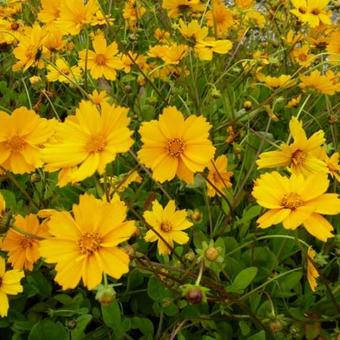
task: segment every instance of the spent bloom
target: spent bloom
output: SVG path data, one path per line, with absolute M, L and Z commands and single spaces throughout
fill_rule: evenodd
M 82 278 L 84 286 L 91 290 L 101 283 L 103 272 L 114 278 L 118 279 L 129 270 L 129 255 L 117 245 L 131 238 L 136 229 L 134 221 L 126 221 L 127 207 L 117 196 L 109 203 L 87 194 L 80 196 L 79 204 L 73 205 L 72 214 L 65 211 L 53 212 L 48 222 L 48 230 L 51 236 L 40 242 L 40 253 L 47 263 L 56 263 L 57 274 L 54 280 L 61 285 L 63 289 L 75 288 Z
M 89 101 L 82 101 L 76 111 L 75 115 L 69 116 L 63 123 L 59 123 L 56 129 L 56 134 L 53 141 L 47 145 L 43 152 L 43 158 L 46 163 L 45 170 L 52 172 L 62 169 L 59 173 L 58 184 L 61 186 L 71 183 L 81 181 L 97 172 L 102 173 L 105 169 L 106 165 L 114 160 L 119 153 L 128 151 L 133 142 L 131 137 L 132 131 L 127 128 L 130 120 L 127 115 L 129 109 L 117 106 L 112 106 L 106 102 L 102 103 L 100 109 Z
M 312 248 L 313 247 L 309 247 L 307 251 L 307 279 L 311 289 L 313 292 L 315 291 L 317 286 L 317 282 L 316 280 L 319 276 L 319 274 L 312 260 L 314 260 L 316 253 Z
M 269 210 L 262 215 L 257 221 L 260 228 L 266 228 L 281 223 L 283 224 L 284 228 L 294 230 L 301 225 L 312 235 L 320 240 L 325 242 L 328 238 L 333 237 L 333 227 L 323 215 L 335 215 L 340 213 L 340 200 L 337 194 L 333 193 L 325 193 L 329 185 L 329 181 L 326 174 L 319 174 L 309 175 L 307 178 L 300 175 L 293 175 L 289 178 L 281 175 L 277 172 L 273 172 L 263 174 L 257 179 L 252 193 L 259 205 Z
M 290 131 L 294 141 L 290 144 L 284 144 L 280 146 L 279 150 L 261 153 L 257 162 L 259 169 L 264 168 L 288 167 L 291 172 L 295 174 L 300 174 L 307 175 L 313 173 L 327 172 L 327 168 L 325 162 L 318 158 L 322 146 L 325 141 L 324 134 L 321 130 L 315 133 L 308 139 L 301 123 L 296 117 L 292 117 L 289 124 Z
M 215 149 L 208 137 L 211 126 L 204 117 L 192 115 L 185 119 L 182 113 L 174 107 L 167 107 L 163 111 L 158 120 L 154 120 L 142 123 L 140 130 L 141 138 L 143 145 L 141 149 L 138 153 L 139 160 L 146 166 L 152 169 L 154 179 L 162 182 L 172 180 L 176 175 L 181 179 L 188 183 L 193 183 L 195 172 L 202 171 L 213 157 Z
M 184 244 L 189 241 L 189 237 L 183 230 L 187 229 L 193 225 L 187 218 L 188 215 L 186 210 L 176 210 L 175 202 L 172 200 L 163 208 L 158 201 L 154 201 L 152 207 L 152 211 L 146 211 L 143 215 L 146 221 L 154 230 L 148 230 L 144 239 L 149 242 L 153 242 L 158 241 L 158 252 L 162 255 L 170 255 L 171 249 L 167 246 L 169 245 L 172 249 L 175 242 L 179 244 Z M 161 239 L 163 238 L 167 243 L 167 244 Z

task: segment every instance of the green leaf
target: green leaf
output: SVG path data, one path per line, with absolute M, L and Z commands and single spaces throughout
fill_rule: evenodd
M 102 305 L 101 308 L 103 319 L 105 325 L 112 329 L 117 329 L 120 327 L 121 323 L 121 312 L 119 306 L 117 302 L 115 302 L 108 305 Z
M 173 296 L 170 292 L 156 277 L 152 276 L 149 280 L 147 290 L 149 297 L 155 301 L 162 302 L 163 300 L 164 299 Z
M 13 192 L 12 192 L 8 190 L 2 189 L 0 192 L 2 195 L 6 203 L 6 208 L 13 210 L 15 210 L 16 206 L 17 206 L 16 202 L 16 198 Z
M 28 340 L 47 340 L 45 339 L 52 340 L 68 340 L 68 334 L 67 330 L 63 327 L 61 323 L 56 323 L 50 320 L 42 320 L 33 326 L 30 333 L 29 332 Z
M 237 293 L 242 293 L 246 287 L 248 287 L 255 277 L 257 273 L 257 268 L 255 267 L 248 267 L 240 272 L 236 277 L 233 282 L 229 287 L 227 287 L 228 292 Z
M 154 333 L 154 329 L 153 324 L 149 319 L 146 318 L 134 317 L 130 319 L 131 321 L 130 329 L 139 329 L 143 334 L 143 335 L 147 336 L 148 339 L 152 339 Z
M 266 340 L 266 335 L 264 330 L 261 331 L 247 338 L 247 340 Z
M 85 329 L 92 319 L 92 315 L 87 314 L 79 316 L 76 320 L 76 326 L 71 332 L 71 339 L 74 340 L 82 339 L 83 338 Z

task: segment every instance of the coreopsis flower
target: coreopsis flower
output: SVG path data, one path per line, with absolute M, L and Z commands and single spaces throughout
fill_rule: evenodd
M 292 117 L 289 124 L 290 132 L 294 140 L 292 144 L 282 144 L 278 150 L 261 153 L 256 163 L 260 169 L 265 168 L 288 167 L 291 172 L 295 174 L 309 175 L 315 173 L 327 173 L 327 168 L 325 162 L 318 158 L 322 146 L 325 141 L 324 132 L 321 130 L 315 133 L 308 139 L 301 123 L 296 117 Z
M 73 35 L 77 35 L 86 25 L 90 24 L 94 19 L 96 13 L 99 9 L 98 5 L 97 0 L 90 0 L 86 3 L 82 0 L 61 0 L 59 19 L 57 21 L 58 27 L 64 32 Z
M 24 107 L 21 107 L 13 111 L 11 115 L 4 112 L 0 111 L 0 167 L 17 174 L 29 173 L 42 166 L 41 155 L 41 150 L 43 146 L 49 139 L 53 132 L 50 122 L 43 118 L 40 118 L 35 112 Z
M 127 128 L 130 120 L 127 115 L 128 109 L 123 107 L 112 106 L 104 101 L 99 108 L 90 101 L 82 101 L 76 111 L 75 115 L 69 116 L 63 123 L 59 123 L 56 129 L 55 141 L 47 144 L 43 152 L 43 158 L 46 163 L 45 170 L 54 172 L 60 169 L 58 180 L 58 185 L 62 186 L 71 183 L 81 181 L 97 172 L 102 173 L 105 169 L 106 165 L 114 160 L 117 154 L 128 151 L 133 142 L 131 137 L 132 131 Z
M 12 265 L 14 269 L 22 270 L 23 269 L 32 271 L 34 265 L 40 257 L 39 250 L 39 243 L 38 238 L 41 237 L 46 236 L 46 229 L 40 225 L 37 215 L 31 214 L 25 217 L 18 215 L 15 218 L 14 225 L 20 228 L 23 232 L 27 232 L 27 236 L 14 229 L 10 229 L 3 240 L 1 250 L 8 252 L 9 257 L 9 261 Z
M 296 48 L 293 49 L 291 53 L 291 56 L 293 60 L 301 66 L 306 67 L 310 66 L 315 59 L 315 57 L 314 55 L 310 53 L 308 46 L 304 45 L 303 46 Z
M 8 295 L 16 295 L 22 292 L 23 288 L 20 283 L 20 281 L 24 276 L 24 272 L 15 269 L 13 270 L 6 271 L 6 266 L 4 258 L 0 256 L 0 316 L 3 317 L 7 316 L 8 311 L 9 307 Z
M 258 218 L 257 223 L 260 228 L 265 228 L 282 223 L 284 228 L 294 230 L 302 224 L 308 232 L 319 240 L 326 242 L 328 238 L 333 237 L 333 227 L 323 215 L 335 215 L 340 213 L 340 200 L 337 194 L 329 193 L 325 193 L 329 185 L 329 181 L 326 174 L 316 174 L 310 175 L 306 178 L 301 175 L 293 175 L 289 178 L 283 176 L 276 172 L 262 174 L 256 181 L 252 194 L 259 205 L 270 210 Z
M 156 231 L 148 230 L 144 239 L 148 242 L 153 242 L 158 241 L 157 246 L 159 255 L 168 255 L 172 252 L 169 246 L 173 248 L 175 242 L 182 245 L 189 241 L 189 237 L 183 230 L 187 229 L 193 225 L 187 218 L 188 215 L 186 210 L 176 210 L 175 201 L 170 200 L 167 205 L 163 208 L 157 200 L 153 202 L 151 211 L 145 211 L 143 215 L 146 222 Z M 162 237 L 167 243 L 167 244 L 160 238 Z
M 199 12 L 203 11 L 205 7 L 200 1 L 201 0 L 163 0 L 162 5 L 162 7 L 168 11 L 168 15 L 171 17 L 176 17 L 181 15 L 188 11 Z
M 335 178 L 339 183 L 340 181 L 340 156 L 339 152 L 336 152 L 334 153 L 329 157 L 323 149 L 323 151 L 322 156 L 321 156 L 327 167 L 330 175 Z
M 108 102 L 109 97 L 106 91 L 104 90 L 103 90 L 99 92 L 96 90 L 95 90 L 89 95 L 89 99 L 91 100 L 93 104 L 101 106 L 99 105 L 103 104 L 101 103 Z
M 287 106 L 289 108 L 296 108 L 299 104 L 301 100 L 301 94 L 297 96 L 292 98 L 288 101 Z
M 117 70 L 124 68 L 118 54 L 118 46 L 116 42 L 113 42 L 108 46 L 105 37 L 101 34 L 97 34 L 94 38 L 92 42 L 93 47 L 94 51 L 90 50 L 84 50 L 79 52 L 80 62 L 79 60 L 79 65 L 84 69 L 87 67 L 90 72 L 92 77 L 96 79 L 103 77 L 108 80 L 116 80 Z
M 53 212 L 48 222 L 48 230 L 51 236 L 40 242 L 40 253 L 47 263 L 56 263 L 57 274 L 54 279 L 64 289 L 75 288 L 82 278 L 84 286 L 91 290 L 101 283 L 103 272 L 114 278 L 118 279 L 129 270 L 129 256 L 118 245 L 131 237 L 136 230 L 135 221 L 126 221 L 127 207 L 117 196 L 109 203 L 87 194 L 80 196 L 79 203 L 72 206 L 72 214 L 65 211 Z
M 167 65 L 175 65 L 179 64 L 181 60 L 185 57 L 188 51 L 188 47 L 187 45 L 179 44 L 181 45 L 174 44 L 170 44 L 172 45 L 156 45 L 150 48 L 148 52 L 148 56 L 154 58 L 159 58 L 163 60 Z
M 329 2 L 329 0 L 291 0 L 294 7 L 290 12 L 295 15 L 301 22 L 306 23 L 312 27 L 318 26 L 322 23 L 327 25 L 331 24 L 331 12 L 324 11 Z
M 138 21 L 138 19 L 139 21 L 146 11 L 145 7 L 143 7 L 141 2 L 136 0 L 127 0 L 125 3 L 123 11 L 123 17 L 127 22 L 129 26 L 130 29 L 135 30 L 137 26 Z
M 261 73 L 256 74 L 258 80 L 264 83 L 269 87 L 273 89 L 282 88 L 288 88 L 294 86 L 295 82 L 292 78 L 292 76 L 283 74 L 277 77 L 271 76 L 266 76 Z
M 303 39 L 303 38 L 302 34 L 296 33 L 292 30 L 289 30 L 286 36 L 284 37 L 282 37 L 282 39 L 285 43 L 286 44 L 290 46 L 294 46 Z
M 329 61 L 335 64 L 340 64 L 340 30 L 336 30 L 338 31 L 333 32 L 330 37 L 327 46 L 327 51 L 329 55 Z
M 235 5 L 242 9 L 247 9 L 251 8 L 254 4 L 254 1 L 252 0 L 234 0 Z
M 310 90 L 315 90 L 323 94 L 328 95 L 334 95 L 335 93 L 340 91 L 340 84 L 337 80 L 336 75 L 330 70 L 325 73 L 327 74 L 322 75 L 319 70 L 315 70 L 308 75 L 301 75 L 300 78 L 301 82 L 299 86 L 305 91 Z
M 234 173 L 227 171 L 228 167 L 228 158 L 224 155 L 220 155 L 216 160 L 211 162 L 208 167 L 209 172 L 208 175 L 208 180 L 215 186 L 213 186 L 207 181 L 208 196 L 213 197 L 217 194 L 217 195 L 221 195 L 214 189 L 216 188 L 223 192 L 225 189 L 229 189 L 232 185 L 230 179 Z
M 168 31 L 164 30 L 163 30 L 158 27 L 155 31 L 154 36 L 159 42 L 163 43 L 167 43 L 169 41 L 170 37 L 170 33 Z
M 193 20 L 187 24 L 181 19 L 180 20 L 178 29 L 182 35 L 184 37 L 194 43 L 198 41 L 203 40 L 207 37 L 209 32 L 207 27 L 201 27 L 200 22 L 199 24 L 198 20 Z
M 264 28 L 266 21 L 265 16 L 260 13 L 259 11 L 255 10 L 250 10 L 246 12 L 244 19 L 246 24 L 249 25 L 254 24 L 259 28 Z
M 81 71 L 80 67 L 76 66 L 71 66 L 62 58 L 57 58 L 56 62 L 55 60 L 55 65 L 48 65 L 47 68 L 48 71 L 47 78 L 50 82 L 54 82 L 57 81 L 68 84 L 76 83 L 80 80 L 81 76 Z
M 71 44 L 70 42 L 68 46 L 67 43 L 66 39 L 64 39 L 64 34 L 56 25 L 52 24 L 51 25 L 46 27 L 46 36 L 42 43 L 43 45 L 50 53 L 58 51 L 62 51 L 70 45 L 72 46 L 72 42 Z
M 142 178 L 139 174 L 137 170 L 132 171 L 132 172 L 119 175 L 120 176 L 108 176 L 105 178 L 101 178 L 100 181 L 101 183 L 105 183 L 109 185 L 109 195 L 115 194 L 113 193 L 116 192 L 123 192 L 129 187 L 131 183 L 140 183 L 142 182 Z
M 176 175 L 181 179 L 188 183 L 193 183 L 195 172 L 202 171 L 209 163 L 213 156 L 215 151 L 214 147 L 209 139 L 209 131 L 211 126 L 204 117 L 192 115 L 185 119 L 182 113 L 174 107 L 167 107 L 163 111 L 158 120 L 153 120 L 149 122 L 143 122 L 139 131 L 143 145 L 141 149 L 138 153 L 139 160 L 146 166 L 152 169 L 153 173 L 153 178 L 161 182 L 172 180 Z
M 24 24 L 22 21 L 18 20 L 8 20 L 0 19 L 0 44 L 6 44 L 10 45 L 14 43 L 21 38 L 22 35 L 25 28 Z
M 307 251 L 307 279 L 311 289 L 313 292 L 315 291 L 317 286 L 317 282 L 316 280 L 319 276 L 319 274 L 312 261 L 315 257 L 316 253 L 312 248 L 313 247 L 309 247 Z
M 55 24 L 55 21 L 59 18 L 60 14 L 61 5 L 63 1 L 59 0 L 41 0 L 41 8 L 38 14 L 38 19 L 42 22 L 46 24 Z
M 225 5 L 224 1 L 220 0 L 212 0 L 212 9 L 206 13 L 207 23 L 208 26 L 213 28 L 216 32 L 215 33 L 217 37 L 222 38 L 226 37 L 229 29 L 234 25 L 233 14 Z
M 216 40 L 212 38 L 207 38 L 206 40 L 198 41 L 196 45 L 195 46 L 195 51 L 197 55 L 200 60 L 210 61 L 213 57 L 213 53 L 224 54 L 228 53 L 231 50 L 232 46 L 232 42 L 229 40 Z
M 12 67 L 14 71 L 22 70 L 25 71 L 31 67 L 38 66 L 40 69 L 44 64 L 41 58 L 42 55 L 46 55 L 46 51 L 43 48 L 43 43 L 47 36 L 47 32 L 38 25 L 34 25 L 33 27 L 28 30 L 25 34 L 20 37 L 18 45 L 13 51 L 13 53 L 17 60 L 16 64 Z

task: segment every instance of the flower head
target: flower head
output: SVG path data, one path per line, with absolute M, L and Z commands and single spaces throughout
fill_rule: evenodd
M 41 9 L 39 13 L 38 14 L 38 19 L 42 22 L 48 24 L 54 24 L 55 21 L 59 18 L 60 14 L 60 10 L 62 2 L 63 1 L 57 0 L 41 0 Z
M 22 286 L 21 287 L 20 281 L 24 276 L 24 272 L 17 270 L 12 270 L 6 271 L 6 266 L 4 258 L 0 256 L 0 316 L 3 317 L 7 316 L 8 311 L 9 307 L 9 303 L 7 295 L 16 295 L 24 290 Z
M 9 257 L 9 261 L 15 269 L 23 270 L 21 269 L 32 270 L 34 264 L 40 257 L 38 248 L 39 244 L 38 238 L 41 237 L 46 236 L 46 229 L 40 225 L 37 215 L 31 214 L 29 216 L 23 217 L 19 215 L 15 217 L 15 226 L 20 228 L 23 232 L 27 232 L 27 235 L 23 234 L 11 228 L 7 233 L 2 244 L 2 250 L 8 252 Z
M 309 233 L 320 240 L 325 242 L 328 238 L 332 237 L 333 226 L 321 215 L 337 215 L 340 211 L 340 200 L 337 194 L 325 193 L 329 185 L 329 181 L 326 174 L 317 174 L 311 175 L 306 178 L 300 175 L 293 175 L 289 178 L 283 176 L 276 172 L 262 174 L 257 181 L 252 193 L 259 205 L 270 210 L 260 217 L 257 221 L 260 228 L 266 228 L 281 223 L 287 229 L 295 229 L 301 225 L 303 225 Z
M 208 27 L 213 27 L 216 31 L 216 36 L 220 38 L 224 38 L 227 34 L 229 29 L 234 25 L 233 15 L 231 11 L 225 6 L 224 1 L 220 0 L 212 0 L 212 9 L 206 13 Z
M 72 84 L 73 82 L 77 82 L 80 80 L 81 76 L 81 69 L 77 66 L 70 66 L 64 59 L 60 58 L 58 58 L 55 63 L 55 67 L 54 65 L 48 65 L 47 68 L 48 71 L 47 78 L 50 82 L 58 81 L 63 83 Z
M 196 45 L 195 46 L 195 51 L 197 54 L 199 59 L 208 61 L 212 60 L 213 54 L 213 53 L 224 54 L 228 53 L 231 50 L 232 46 L 232 42 L 229 40 L 216 40 L 212 38 L 206 38 L 208 39 L 198 41 Z
M 301 81 L 300 86 L 304 91 L 309 90 L 315 90 L 323 94 L 328 95 L 333 95 L 337 92 L 340 92 L 340 84 L 336 76 L 333 72 L 329 70 L 323 75 L 317 70 L 315 70 L 308 75 L 301 75 L 300 78 Z
M 192 223 L 187 218 L 187 212 L 184 210 L 176 210 L 175 202 L 171 199 L 164 209 L 158 202 L 154 200 L 151 211 L 146 211 L 143 215 L 146 221 L 157 233 L 152 230 L 148 230 L 144 239 L 149 242 L 153 242 L 158 241 L 158 252 L 162 255 L 169 255 L 172 251 L 162 239 L 163 238 L 172 249 L 174 242 L 180 244 L 186 244 L 189 240 L 189 236 L 182 231 L 192 226 Z
M 337 65 L 340 64 L 340 30 L 337 30 L 331 34 L 327 47 L 327 51 L 329 54 L 329 60 L 333 63 Z
M 92 43 L 94 51 L 90 50 L 86 51 L 87 50 L 80 51 L 79 54 L 80 60 L 79 64 L 84 70 L 86 64 L 94 80 L 103 77 L 109 80 L 116 80 L 117 70 L 122 69 L 123 65 L 119 56 L 117 55 L 119 51 L 116 42 L 113 42 L 108 46 L 106 40 L 102 34 L 97 34 L 94 38 Z
M 202 171 L 207 166 L 214 155 L 215 149 L 208 137 L 209 135 L 210 125 L 204 117 L 192 115 L 185 119 L 182 113 L 178 111 L 175 107 L 167 107 L 163 111 L 158 120 L 143 123 L 140 129 L 143 145 L 138 155 L 141 162 L 152 169 L 154 179 L 162 182 L 173 179 L 176 175 L 181 179 L 188 183 L 193 183 L 194 178 L 193 174 L 198 171 Z
M 56 129 L 55 141 L 48 144 L 43 151 L 43 159 L 47 163 L 45 167 L 47 171 L 56 171 L 60 169 L 58 184 L 62 186 L 66 184 L 81 181 L 92 175 L 97 171 L 101 173 L 105 170 L 105 166 L 114 160 L 117 154 L 128 151 L 133 142 L 131 137 L 132 131 L 128 130 L 129 119 L 127 115 L 128 109 L 123 107 L 112 106 L 104 101 L 99 109 L 91 101 L 82 101 L 74 116 L 69 116 L 64 123 L 59 123 Z
M 13 111 L 11 115 L 4 112 L 0 111 L 0 166 L 6 170 L 10 171 L 17 174 L 29 173 L 42 166 L 41 155 L 41 151 L 42 147 L 47 141 L 53 133 L 51 126 L 47 120 L 39 117 L 35 112 L 24 107 L 21 107 Z
M 40 242 L 40 252 L 46 263 L 57 263 L 56 268 L 57 274 L 55 279 L 64 289 L 75 288 L 81 280 L 88 289 L 93 289 L 101 283 L 103 272 L 117 279 L 129 271 L 129 256 L 118 245 L 130 238 L 136 229 L 134 221 L 126 221 L 126 205 L 116 197 L 109 203 L 87 194 L 81 196 L 78 205 L 73 205 L 72 214 L 65 211 L 52 213 L 48 225 L 50 237 Z
M 261 153 L 257 162 L 258 167 L 261 168 L 288 167 L 291 172 L 295 174 L 301 174 L 306 175 L 314 173 L 327 173 L 327 168 L 325 162 L 318 158 L 322 145 L 325 141 L 324 136 L 324 132 L 321 130 L 315 133 L 309 138 L 307 138 L 306 134 L 302 127 L 302 122 L 299 122 L 297 118 L 293 117 L 292 118 L 289 124 L 291 134 L 294 140 L 290 145 L 283 144 L 278 151 L 272 151 Z
M 201 0 L 163 0 L 162 7 L 168 11 L 168 15 L 171 17 L 176 17 L 181 15 L 189 11 L 199 12 L 204 10 L 205 6 L 199 1 Z
M 231 185 L 230 179 L 234 173 L 227 171 L 228 165 L 228 158 L 224 155 L 220 155 L 216 160 L 211 162 L 208 167 L 209 171 L 208 176 L 208 180 L 215 186 L 213 187 L 208 181 L 207 185 L 208 191 L 208 196 L 213 197 L 220 194 L 216 191 L 215 187 L 223 192 L 227 188 L 231 188 L 232 184 Z

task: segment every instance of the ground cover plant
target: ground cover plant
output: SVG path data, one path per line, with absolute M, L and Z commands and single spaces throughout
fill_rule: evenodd
M 219 0 L 0 0 L 0 339 L 72 339 L 250 339 L 339 339 L 340 294 L 339 271 L 340 237 L 339 161 L 340 55 L 339 1 L 319 0 L 283 1 Z

